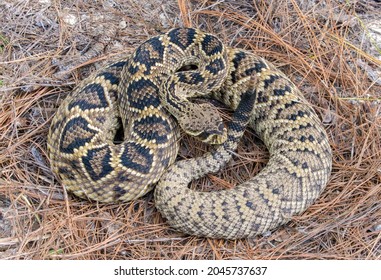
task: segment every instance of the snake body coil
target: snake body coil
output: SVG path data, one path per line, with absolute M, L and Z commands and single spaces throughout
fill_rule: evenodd
M 155 190 L 155 202 L 158 209 L 173 227 L 185 233 L 216 238 L 234 239 L 253 236 L 274 228 L 290 219 L 294 215 L 303 211 L 314 202 L 326 185 L 331 171 L 332 157 L 327 135 L 314 111 L 293 83 L 267 61 L 247 51 L 225 47 L 216 37 L 190 28 L 178 28 L 146 41 L 128 59 L 110 65 L 87 79 L 63 102 L 53 120 L 48 138 L 48 149 L 53 170 L 69 190 L 80 196 L 104 202 L 125 201 L 140 197 L 149 191 L 158 183 Z M 208 193 L 188 189 L 189 182 L 210 172 L 216 172 L 229 160 L 247 124 L 252 127 L 268 148 L 270 155 L 269 163 L 258 175 L 233 189 Z M 173 164 L 178 150 L 179 130 L 175 120 L 168 112 L 172 113 L 185 131 L 209 143 L 225 142 L 201 157 L 177 162 Z M 189 97 L 207 96 L 217 99 L 236 111 L 227 133 L 211 108 L 212 121 L 207 119 L 208 114 L 203 106 L 190 103 Z M 125 135 L 123 144 L 115 144 L 114 135 L 118 128 L 118 117 L 122 120 Z M 187 70 L 182 70 L 188 65 L 195 66 Z

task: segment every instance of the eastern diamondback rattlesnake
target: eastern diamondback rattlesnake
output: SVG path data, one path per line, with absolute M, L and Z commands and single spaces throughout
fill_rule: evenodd
M 267 61 L 247 51 L 225 47 L 215 36 L 190 28 L 178 28 L 150 39 L 144 43 L 128 58 L 110 65 L 83 81 L 77 88 L 61 105 L 52 122 L 48 138 L 48 149 L 52 168 L 66 188 L 81 197 L 104 202 L 128 201 L 144 195 L 157 184 L 155 191 L 155 202 L 158 209 L 173 227 L 186 233 L 207 237 L 233 239 L 253 236 L 274 228 L 290 219 L 292 215 L 302 212 L 315 201 L 326 185 L 331 172 L 332 156 L 326 133 L 314 111 L 292 82 Z M 258 175 L 233 189 L 214 192 L 200 192 L 188 189 L 189 182 L 210 172 L 216 172 L 229 160 L 248 122 L 270 151 L 269 163 Z M 173 115 L 186 132 L 206 142 L 219 145 L 211 152 L 199 157 L 174 163 L 178 151 L 179 129 Z M 227 131 L 216 111 L 212 106 L 191 102 L 193 97 L 210 97 L 220 101 L 236 111 Z M 124 130 L 124 142 L 116 145 L 114 139 L 118 126 L 118 118 L 122 122 Z

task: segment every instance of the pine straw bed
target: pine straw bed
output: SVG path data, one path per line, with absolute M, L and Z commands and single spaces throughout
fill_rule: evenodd
M 379 1 L 244 1 L 198 1 L 120 0 L 114 1 L 6 0 L 0 2 L 0 103 L 0 258 L 9 259 L 381 259 L 381 135 L 380 94 L 381 52 L 370 26 L 381 12 Z M 271 233 L 248 240 L 227 241 L 199 238 L 185 235 L 172 230 L 155 209 L 151 193 L 134 202 L 117 205 L 103 205 L 78 199 L 66 193 L 50 171 L 46 151 L 46 137 L 51 119 L 61 101 L 78 81 L 108 61 L 128 54 L 139 44 L 151 36 L 175 26 L 198 27 L 217 35 L 229 45 L 249 49 L 274 62 L 300 87 L 312 104 L 324 123 L 333 149 L 333 172 L 329 184 L 317 202 L 304 213 Z M 229 166 L 217 174 L 210 175 L 194 184 L 205 190 L 230 188 L 256 174 L 267 163 L 268 155 L 262 143 L 249 130 L 238 149 L 239 154 Z M 181 158 L 201 155 L 208 147 L 184 136 L 180 153 Z

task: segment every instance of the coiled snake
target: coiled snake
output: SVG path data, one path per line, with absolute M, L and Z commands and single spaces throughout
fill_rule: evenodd
M 53 171 L 67 189 L 80 197 L 105 202 L 127 201 L 140 197 L 155 187 L 155 204 L 171 226 L 188 234 L 216 238 L 232 239 L 250 237 L 272 229 L 287 221 L 294 215 L 302 212 L 315 201 L 326 185 L 331 172 L 332 156 L 326 133 L 314 111 L 295 86 L 285 75 L 265 60 L 247 51 L 226 47 L 215 36 L 190 28 L 178 28 L 145 41 L 133 54 L 124 60 L 112 64 L 86 79 L 61 104 L 52 122 L 48 137 L 48 151 Z M 189 182 L 211 172 L 216 172 L 231 159 L 231 155 L 244 131 L 247 122 L 264 142 L 270 153 L 269 162 L 259 174 L 233 189 L 214 192 L 199 192 L 188 188 Z M 208 143 L 217 144 L 213 151 L 201 157 L 174 162 L 179 148 L 179 129 L 177 123 L 188 133 Z M 216 110 L 209 105 L 192 102 L 193 97 L 211 97 L 225 104 L 235 111 L 232 121 L 226 130 Z M 121 121 L 125 137 L 123 143 L 116 143 L 115 137 Z

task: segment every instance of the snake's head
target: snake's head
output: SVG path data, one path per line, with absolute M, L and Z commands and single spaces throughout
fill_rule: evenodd
M 223 122 L 223 121 L 216 108 L 209 104 L 198 104 L 190 103 L 191 107 L 190 105 L 185 113 L 177 119 L 179 124 L 186 133 L 192 136 L 205 143 L 212 144 L 221 144 L 226 141 L 227 137 L 227 131 Z

